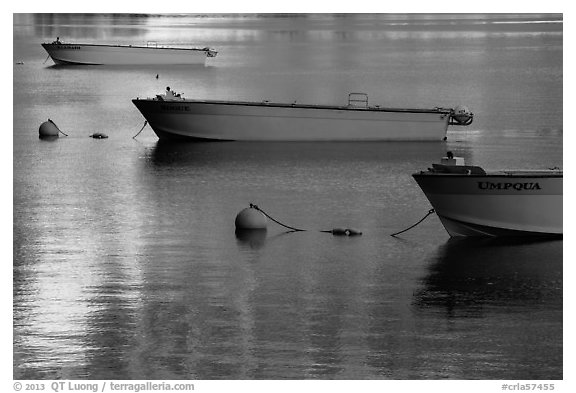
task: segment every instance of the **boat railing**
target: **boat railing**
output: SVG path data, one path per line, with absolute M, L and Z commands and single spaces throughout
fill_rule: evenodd
M 500 174 L 508 176 L 516 176 L 521 175 L 532 176 L 563 175 L 563 169 L 556 167 L 552 167 L 554 168 L 542 169 L 529 170 L 523 169 L 505 169 L 491 172 L 491 174 Z
M 366 108 L 370 107 L 368 105 L 368 94 L 364 93 L 358 93 L 352 92 L 354 93 L 349 93 L 348 98 L 348 107 Z

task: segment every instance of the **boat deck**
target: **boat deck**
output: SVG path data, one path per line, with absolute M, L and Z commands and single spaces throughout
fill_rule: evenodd
M 198 104 L 225 105 L 236 106 L 268 107 L 287 108 L 313 109 L 328 110 L 361 111 L 384 112 L 419 113 L 436 113 L 448 116 L 454 111 L 450 108 L 430 108 L 426 109 L 410 108 L 401 108 L 383 107 L 379 105 L 364 106 L 354 105 L 333 105 L 319 104 L 287 103 L 270 102 L 265 100 L 260 102 L 248 101 L 203 100 L 180 98 L 165 98 L 161 95 L 157 95 L 156 97 L 152 98 L 141 99 L 141 100 L 156 101 L 164 103 L 185 104 L 185 103 Z M 138 97 L 136 100 L 140 100 Z
M 211 49 L 206 47 L 202 48 L 196 47 L 183 47 L 161 46 L 128 45 L 126 44 L 102 44 L 80 43 L 67 43 L 62 42 L 58 43 L 42 43 L 41 45 L 44 47 L 64 47 L 62 48 L 71 47 L 102 47 L 115 48 L 138 49 L 160 50 L 164 50 L 168 49 L 170 50 L 191 51 L 199 51 L 210 52 L 208 51 L 216 52 Z
M 494 177 L 563 177 L 563 170 L 557 167 L 545 169 L 538 169 L 534 170 L 520 169 L 486 170 L 482 167 L 470 165 L 438 164 L 434 163 L 427 171 L 421 171 L 415 175 L 438 176 L 479 176 L 483 177 L 487 176 Z
M 490 171 L 486 172 L 486 175 L 491 176 L 511 176 L 534 177 L 563 177 L 563 170 L 558 169 L 530 170 L 521 170 L 511 169 L 513 170 L 508 170 Z

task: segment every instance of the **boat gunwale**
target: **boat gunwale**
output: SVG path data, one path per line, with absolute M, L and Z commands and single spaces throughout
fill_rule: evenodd
M 49 47 L 58 49 L 57 46 L 82 46 L 105 47 L 123 48 L 130 49 L 139 49 L 162 50 L 174 50 L 187 51 L 212 52 L 218 52 L 208 48 L 192 48 L 170 47 L 161 47 L 141 46 L 137 45 L 115 44 L 94 44 L 60 43 L 42 43 L 41 45 L 44 47 Z
M 132 103 L 141 102 L 150 102 L 162 104 L 171 104 L 180 105 L 189 103 L 190 104 L 224 105 L 235 106 L 271 107 L 284 108 L 312 109 L 327 110 L 355 111 L 362 112 L 385 112 L 408 113 L 424 113 L 450 115 L 454 109 L 444 108 L 432 108 L 428 109 L 406 108 L 394 108 L 374 106 L 366 107 L 361 107 L 337 105 L 312 104 L 261 102 L 239 101 L 205 100 L 184 99 L 178 100 L 159 100 L 155 98 L 132 99 Z
M 539 173 L 528 173 L 520 170 L 516 172 L 511 171 L 509 172 L 487 172 L 484 174 L 476 174 L 454 173 L 443 173 L 424 171 L 412 174 L 414 178 L 422 176 L 423 177 L 452 177 L 475 178 L 485 178 L 489 177 L 504 178 L 563 178 L 563 171 L 550 171 L 550 173 L 546 173 L 546 170 L 543 170 Z

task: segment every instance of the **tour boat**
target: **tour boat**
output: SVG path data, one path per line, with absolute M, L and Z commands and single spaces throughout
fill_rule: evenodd
M 555 168 L 544 170 L 507 170 L 488 172 L 480 167 L 465 165 L 463 157 L 447 156 L 441 163 L 412 175 L 430 202 L 450 236 L 548 236 L 561 237 L 563 233 L 563 170 Z
M 159 46 L 151 41 L 145 46 L 66 43 L 61 42 L 58 38 L 55 42 L 41 44 L 55 63 L 61 65 L 180 65 L 205 64 L 206 58 L 216 56 L 217 52 L 209 48 L 191 48 Z
M 186 99 L 168 89 L 167 93 L 151 98 L 137 98 L 132 101 L 160 139 L 207 141 L 438 141 L 446 139 L 448 125 L 470 125 L 474 116 L 466 107 L 421 109 L 389 108 L 368 105 L 368 96 L 364 93 L 349 93 L 348 105 L 315 105 L 296 103 L 253 102 Z

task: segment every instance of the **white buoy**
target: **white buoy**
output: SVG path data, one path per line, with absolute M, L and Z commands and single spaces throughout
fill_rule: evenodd
M 267 229 L 267 217 L 262 213 L 254 208 L 246 208 L 240 211 L 236 217 L 235 222 L 236 229 L 242 230 L 245 229 Z
M 39 130 L 39 136 L 42 137 L 55 137 L 59 136 L 60 129 L 59 131 L 58 127 L 55 125 L 56 124 L 49 119 L 48 120 L 40 125 Z

